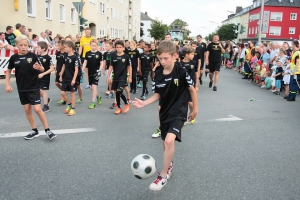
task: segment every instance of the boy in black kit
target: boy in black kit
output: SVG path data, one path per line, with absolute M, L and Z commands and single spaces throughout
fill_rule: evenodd
M 62 87 L 61 88 L 61 83 L 59 79 L 60 79 L 60 74 L 62 67 L 64 63 L 64 60 L 67 55 L 66 51 L 65 53 L 65 49 L 64 45 L 65 41 L 64 40 L 60 40 L 59 42 L 58 40 L 58 50 L 59 50 L 56 54 L 56 67 L 55 72 L 56 76 L 55 80 L 55 84 L 60 91 L 61 91 Z M 63 97 L 63 95 L 61 95 L 61 100 L 57 102 L 60 105 L 65 105 L 66 103 L 66 102 Z
M 116 109 L 115 114 L 121 114 L 122 110 L 120 106 L 120 98 L 121 100 L 121 97 L 125 104 L 124 109 L 124 113 L 126 113 L 129 111 L 130 107 L 126 98 L 123 93 L 124 87 L 128 86 L 127 81 L 127 73 L 129 74 L 128 81 L 130 83 L 133 81 L 131 80 L 132 74 L 131 62 L 128 56 L 129 55 L 124 54 L 124 45 L 123 41 L 119 40 L 115 42 L 116 54 L 112 55 L 111 62 L 111 64 L 108 71 L 107 81 L 108 85 L 111 81 L 112 83 L 112 88 L 115 92 L 116 94 L 116 99 L 118 108 Z M 114 73 L 113 78 L 113 82 L 111 79 L 109 75 L 110 73 L 111 75 L 112 69 Z
M 80 66 L 80 61 L 78 55 L 74 54 L 75 46 L 73 42 L 71 41 L 66 41 L 65 44 L 65 50 L 67 54 L 67 55 L 64 60 L 64 63 L 61 70 L 60 77 L 60 82 L 62 82 L 62 89 L 61 94 L 65 100 L 67 104 L 68 104 L 66 110 L 65 108 L 65 113 L 69 116 L 75 115 L 76 113 L 75 109 L 76 103 L 76 98 L 75 93 L 77 89 L 78 81 L 77 74 L 78 76 L 78 69 Z M 72 102 L 70 101 L 68 97 L 67 92 L 70 92 Z
M 45 91 L 49 90 L 50 81 L 50 77 L 51 73 L 54 69 L 53 62 L 52 64 L 52 59 L 47 53 L 48 46 L 46 42 L 42 41 L 41 41 L 36 45 L 38 45 L 37 49 L 40 54 L 38 57 L 40 62 L 44 68 L 44 72 L 42 72 L 38 75 L 40 83 L 40 95 L 44 100 L 44 105 L 42 110 L 45 112 L 48 112 L 49 110 L 49 105 L 51 100 L 48 96 L 47 92 Z
M 142 94 L 140 98 L 141 100 L 145 100 L 146 99 L 145 94 L 149 95 L 147 94 L 150 92 L 146 91 L 146 90 L 148 79 L 150 73 L 153 67 L 153 61 L 152 56 L 149 52 L 150 48 L 150 44 L 145 44 L 144 47 L 144 53 L 140 54 L 139 60 L 140 58 L 139 65 L 138 69 L 140 77 L 144 78 L 143 79 L 143 89 Z
M 24 139 L 29 140 L 39 136 L 39 132 L 38 132 L 32 111 L 32 105 L 34 109 L 45 129 L 46 134 L 50 140 L 55 139 L 56 135 L 50 131 L 46 117 L 40 106 L 40 98 L 39 79 L 38 77 L 39 73 L 44 71 L 44 67 L 40 65 L 38 58 L 34 53 L 28 52 L 28 38 L 23 35 L 17 37 L 15 41 L 18 49 L 19 53 L 14 55 L 10 57 L 6 78 L 6 92 L 8 93 L 12 92 L 12 88 L 9 83 L 10 79 L 11 71 L 14 67 L 16 71 L 15 75 L 17 86 L 18 91 L 20 100 L 24 108 L 26 116 L 32 128 L 32 130 Z
M 152 182 L 149 188 L 152 190 L 161 190 L 166 184 L 171 175 L 173 168 L 173 164 L 172 160 L 175 152 L 174 146 L 175 140 L 181 142 L 181 129 L 186 120 L 188 109 L 188 93 L 189 91 L 194 105 L 193 111 L 189 114 L 189 120 L 194 120 L 198 111 L 197 96 L 193 81 L 187 72 L 179 64 L 174 62 L 177 57 L 176 54 L 176 45 L 171 41 L 165 41 L 161 42 L 157 50 L 157 56 L 162 66 L 155 73 L 155 79 L 154 86 L 155 93 L 152 97 L 145 101 L 137 99 L 133 103 L 137 109 L 153 103 L 159 100 L 161 108 L 159 112 L 161 127 L 161 137 L 163 141 L 164 158 L 162 170 L 154 182 Z
M 110 76 L 111 75 L 107 73 L 110 65 L 111 61 L 112 54 L 116 53 L 113 51 L 113 43 L 109 41 L 107 42 L 106 43 L 106 52 L 104 52 L 103 57 L 103 66 L 107 68 L 105 68 L 106 70 L 106 76 Z M 114 94 L 111 88 L 111 84 L 112 83 L 108 84 L 108 89 L 106 93 L 108 95 L 107 98 L 114 98 Z
M 131 41 L 129 47 L 130 45 L 130 49 L 127 52 L 127 54 L 129 57 L 131 61 L 132 67 L 132 83 L 130 83 L 130 92 L 134 94 L 138 93 L 137 92 L 137 73 L 138 69 L 139 57 L 140 56 L 139 52 L 136 48 L 135 43 L 134 41 Z
M 196 65 L 197 71 L 199 71 L 201 67 L 201 63 L 202 63 L 201 57 L 199 53 L 196 49 L 197 49 L 197 42 L 192 42 L 191 45 L 192 49 L 194 49 L 194 55 L 193 60 L 195 61 Z M 198 91 L 198 87 L 196 87 L 196 91 Z M 200 84 L 202 85 L 202 80 L 200 80 L 201 83 Z M 198 80 L 197 83 L 195 82 L 196 85 L 198 85 Z M 198 79 L 198 76 L 195 78 Z M 183 56 L 184 58 L 184 55 Z

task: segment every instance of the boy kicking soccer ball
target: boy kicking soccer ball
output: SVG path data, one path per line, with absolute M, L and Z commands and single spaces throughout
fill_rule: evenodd
M 6 76 L 6 92 L 8 93 L 12 92 L 12 88 L 9 83 L 10 79 L 11 71 L 15 67 L 16 73 L 15 72 L 17 87 L 21 104 L 23 105 L 27 119 L 33 130 L 25 137 L 26 140 L 30 140 L 34 138 L 39 136 L 39 135 L 32 111 L 32 105 L 34 110 L 38 116 L 45 129 L 46 134 L 50 140 L 55 139 L 56 135 L 50 131 L 47 120 L 45 114 L 42 110 L 40 104 L 40 97 L 39 76 L 40 72 L 44 72 L 44 67 L 39 62 L 38 58 L 34 53 L 28 52 L 28 38 L 23 35 L 16 37 L 16 45 L 19 51 L 18 54 L 13 55 L 10 59 Z
M 175 140 L 181 142 L 181 130 L 186 119 L 188 110 L 188 92 L 190 93 L 193 103 L 193 110 L 188 117 L 190 121 L 195 119 L 198 111 L 197 96 L 193 81 L 185 69 L 181 67 L 179 63 L 175 63 L 176 55 L 176 45 L 171 41 L 164 41 L 159 44 L 157 51 L 157 56 L 162 66 L 162 67 L 155 72 L 154 85 L 153 85 L 155 93 L 152 97 L 145 101 L 136 98 L 133 104 L 137 109 L 153 103 L 159 100 L 161 108 L 159 112 L 161 128 L 161 137 L 163 141 L 163 152 L 164 156 L 162 169 L 158 176 L 151 184 L 149 188 L 156 191 L 161 190 L 166 184 L 171 175 L 173 168 L 173 158 L 175 150 L 174 146 Z

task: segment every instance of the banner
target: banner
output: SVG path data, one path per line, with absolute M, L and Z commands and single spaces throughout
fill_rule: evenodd
M 263 19 L 262 28 L 262 33 L 268 33 L 269 23 L 270 11 L 264 11 Z

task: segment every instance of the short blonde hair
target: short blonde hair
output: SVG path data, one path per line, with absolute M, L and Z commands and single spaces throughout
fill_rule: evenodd
M 28 43 L 28 37 L 25 35 L 21 35 L 17 37 L 16 36 L 15 43 L 17 44 L 21 41 L 26 40 Z

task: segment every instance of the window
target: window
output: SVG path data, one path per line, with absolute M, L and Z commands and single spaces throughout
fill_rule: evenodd
M 100 13 L 103 14 L 104 14 L 105 10 L 105 6 L 104 3 L 100 3 Z
M 104 36 L 105 34 L 105 27 L 102 25 L 100 25 L 100 36 Z
M 45 7 L 46 19 L 52 19 L 52 4 L 51 0 L 46 0 L 45 3 Z
M 256 26 L 255 30 L 255 34 L 259 33 L 258 32 L 258 28 Z
M 75 9 L 73 7 L 71 10 L 71 24 L 75 24 L 76 22 L 75 17 L 76 19 L 75 15 L 76 17 L 75 13 Z
M 118 37 L 118 29 L 115 29 L 115 37 Z
M 297 28 L 293 27 L 290 27 L 289 30 L 289 34 L 295 34 L 295 29 Z
M 269 35 L 273 35 L 280 36 L 281 34 L 281 27 L 273 27 L 271 26 L 269 31 Z
M 112 19 L 114 15 L 114 11 L 112 7 L 111 9 L 111 15 Z
M 291 13 L 290 16 L 290 20 L 297 20 L 297 13 Z
M 254 34 L 254 27 L 252 27 L 252 34 Z
M 65 22 L 65 6 L 62 4 L 59 5 L 60 17 L 60 22 Z
M 282 15 L 284 14 L 276 12 L 271 12 L 271 16 L 270 21 L 282 21 Z
M 27 15 L 30 16 L 35 17 L 36 15 L 36 0 L 27 0 Z

